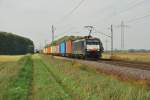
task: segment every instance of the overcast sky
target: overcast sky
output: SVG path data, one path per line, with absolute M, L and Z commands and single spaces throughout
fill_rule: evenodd
M 68 13 L 78 5 L 81 0 L 0 0 L 0 31 L 12 32 L 19 35 L 23 36 L 28 37 L 34 41 L 36 47 L 44 46 L 45 41 L 50 43 L 51 39 L 51 28 L 52 23 L 57 28 L 55 33 L 56 39 L 65 35 L 88 35 L 88 33 L 83 26 L 89 25 L 93 25 L 97 28 L 95 29 L 109 35 L 110 33 L 109 27 L 112 23 L 114 26 L 114 48 L 120 49 L 120 27 L 118 27 L 121 23 L 122 19 L 128 27 L 125 28 L 125 49 L 133 48 L 137 48 L 150 49 L 150 17 L 146 17 L 139 19 L 141 17 L 145 16 L 150 15 L 150 0 L 84 0 L 80 6 L 72 13 L 68 15 Z M 92 34 L 99 37 L 102 41 L 105 48 L 106 48 L 106 38 L 108 39 L 108 46 L 110 49 L 110 39 L 102 35 L 98 33 Z

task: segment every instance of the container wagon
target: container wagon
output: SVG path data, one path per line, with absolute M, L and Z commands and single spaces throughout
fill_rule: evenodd
M 68 57 L 72 57 L 72 42 L 73 41 L 70 40 L 66 41 L 66 54 L 64 54 Z
M 51 48 L 49 47 L 47 47 L 47 54 L 51 54 Z
M 59 56 L 60 54 L 59 53 L 60 49 L 59 51 L 59 45 L 56 45 L 56 54 L 55 55 Z
M 66 54 L 66 43 L 65 42 L 61 42 L 59 46 L 59 52 L 61 56 L 65 56 Z
M 51 54 L 54 55 L 56 54 L 56 46 L 51 46 Z

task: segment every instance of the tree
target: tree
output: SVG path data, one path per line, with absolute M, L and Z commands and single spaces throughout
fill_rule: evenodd
M 8 55 L 7 54 L 11 55 L 20 54 L 33 53 L 34 51 L 34 46 L 33 41 L 27 38 L 20 36 L 10 33 L 4 32 L 0 32 L 0 54 L 4 54 Z

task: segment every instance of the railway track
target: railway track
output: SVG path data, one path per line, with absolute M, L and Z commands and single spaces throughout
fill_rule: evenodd
M 101 59 L 96 61 L 94 60 L 89 59 L 87 60 L 88 59 L 84 60 L 86 59 L 81 59 L 71 58 L 61 57 L 63 58 L 67 60 L 68 59 L 69 60 L 73 59 L 71 60 L 78 60 L 87 61 L 91 61 L 100 63 L 105 64 L 113 65 L 121 67 L 126 67 L 139 69 L 144 70 L 150 70 L 150 63 L 138 62 L 124 61 L 115 60 L 107 59 Z

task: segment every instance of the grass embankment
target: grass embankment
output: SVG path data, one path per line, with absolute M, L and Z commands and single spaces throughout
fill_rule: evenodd
M 5 64 L 5 68 L 1 71 L 2 74 L 1 78 L 3 84 L 0 85 L 1 86 L 0 90 L 1 98 L 3 100 L 27 100 L 29 93 L 31 80 L 32 78 L 32 60 L 30 55 L 26 56 L 22 58 L 18 61 L 18 56 L 16 59 L 15 56 L 13 61 L 17 61 L 13 63 L 15 64 L 14 65 L 11 63 Z M 3 71 L 6 73 L 2 73 Z M 10 61 L 9 59 L 8 61 Z
M 117 52 L 119 53 L 114 53 L 113 57 L 112 58 L 113 60 L 117 60 L 130 61 L 143 62 L 150 62 L 150 53 L 133 53 L 121 52 Z M 102 58 L 106 59 L 110 59 L 111 58 L 109 53 L 103 53 L 103 57 Z
M 54 77 L 61 87 L 63 87 L 64 91 L 72 97 L 72 99 L 79 100 L 150 100 L 150 95 L 148 90 L 143 86 L 141 86 L 134 84 L 120 81 L 110 76 L 105 76 L 107 75 L 97 73 L 95 70 L 87 68 L 88 67 L 75 62 L 71 62 L 63 60 L 59 60 L 52 58 L 48 57 L 44 57 L 43 64 L 44 62 L 46 67 L 47 65 L 47 68 Z

